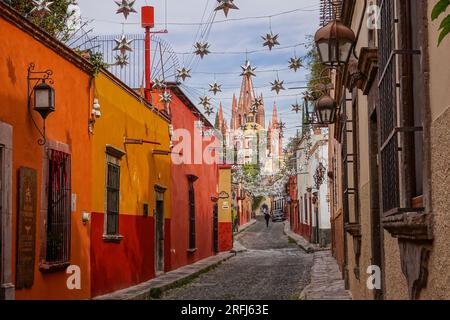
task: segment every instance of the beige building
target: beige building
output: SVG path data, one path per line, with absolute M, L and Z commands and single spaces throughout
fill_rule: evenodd
M 333 252 L 339 263 L 348 288 L 355 299 L 450 299 L 450 277 L 447 270 L 450 260 L 449 242 L 450 210 L 450 96 L 448 92 L 450 80 L 450 66 L 447 61 L 450 50 L 450 38 L 445 39 L 438 47 L 440 21 L 431 21 L 431 12 L 437 1 L 415 0 L 366 1 L 344 0 L 336 12 L 344 23 L 354 31 L 357 42 L 348 64 L 334 73 L 335 100 L 339 102 L 338 121 L 330 127 L 329 158 L 329 181 L 331 208 Z M 378 269 L 380 284 L 378 288 Z

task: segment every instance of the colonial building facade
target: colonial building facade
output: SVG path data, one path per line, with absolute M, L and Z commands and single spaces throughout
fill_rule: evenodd
M 336 85 L 335 98 L 339 103 L 338 122 L 330 127 L 329 157 L 330 161 L 330 177 L 329 181 L 332 215 L 333 252 L 341 267 L 348 288 L 356 299 L 449 299 L 449 281 L 445 274 L 450 257 L 447 253 L 446 245 L 450 239 L 447 231 L 449 202 L 448 187 L 450 183 L 448 172 L 450 144 L 447 125 L 450 118 L 450 100 L 445 88 L 450 78 L 449 66 L 442 63 L 450 49 L 450 42 L 446 40 L 438 47 L 438 23 L 431 21 L 431 13 L 436 1 L 400 1 L 396 0 L 371 2 L 372 6 L 367 1 L 343 0 L 338 10 L 341 20 L 355 31 L 357 38 L 355 49 L 346 68 L 334 73 L 334 81 Z M 367 277 L 375 275 L 373 285 L 367 285 Z

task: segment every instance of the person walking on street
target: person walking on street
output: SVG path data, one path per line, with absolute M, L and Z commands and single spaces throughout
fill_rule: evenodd
M 269 228 L 269 224 L 270 218 L 271 217 L 269 213 L 267 212 L 266 211 L 265 217 L 266 223 L 266 227 Z

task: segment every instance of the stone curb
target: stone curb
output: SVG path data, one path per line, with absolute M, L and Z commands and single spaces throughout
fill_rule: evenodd
M 301 236 L 296 234 L 290 230 L 290 228 L 289 221 L 285 221 L 284 234 L 291 239 L 296 242 L 299 247 L 307 253 L 313 253 L 317 250 L 313 245 L 308 242 L 302 237 Z
M 159 277 L 138 285 L 124 289 L 102 296 L 97 297 L 92 300 L 146 300 L 159 299 L 162 295 L 165 292 L 188 283 L 205 273 L 206 273 L 215 268 L 224 262 L 236 256 L 236 253 L 230 252 L 225 252 L 208 258 L 167 273 Z
M 234 234 L 237 235 L 245 231 L 256 223 L 257 223 L 257 220 L 254 219 L 250 221 L 250 222 L 239 227 L 239 229 L 237 233 Z

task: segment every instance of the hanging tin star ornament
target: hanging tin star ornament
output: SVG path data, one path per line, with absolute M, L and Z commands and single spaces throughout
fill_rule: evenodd
M 114 40 L 116 43 L 116 47 L 112 50 L 117 51 L 121 51 L 119 52 L 123 55 L 128 51 L 132 52 L 133 50 L 130 45 L 133 41 L 133 39 L 129 40 L 127 40 L 125 34 L 122 34 L 120 38 Z
M 208 117 L 215 113 L 213 109 L 214 108 L 209 107 L 205 109 L 205 113 Z
M 252 107 L 256 108 L 258 110 L 260 109 L 258 108 L 264 104 L 263 102 L 263 98 L 259 97 L 257 97 L 253 102 Z
M 217 95 L 218 92 L 222 92 L 221 87 L 221 85 L 220 85 L 216 82 L 212 84 L 209 84 L 210 88 L 210 90 L 209 91 L 214 93 L 214 95 Z
M 277 34 L 275 35 L 271 32 L 264 37 L 263 35 L 262 39 L 266 42 L 263 43 L 263 46 L 267 46 L 269 49 L 270 50 L 277 45 L 281 45 L 280 44 L 278 40 L 279 35 Z
M 211 101 L 210 103 L 211 98 L 207 96 L 205 96 L 200 98 L 200 102 L 199 104 L 203 106 L 206 109 L 210 107 L 211 105 Z
M 253 116 L 257 114 L 259 109 L 258 107 L 252 106 L 249 111 L 250 115 L 254 115 Z
M 164 93 L 159 95 L 160 97 L 160 102 L 164 102 L 166 104 L 170 103 L 172 100 L 172 96 L 169 92 L 165 91 Z
M 284 122 L 280 121 L 277 125 L 277 127 L 282 133 L 286 128 L 286 124 Z
M 295 72 L 303 66 L 300 58 L 294 57 L 289 60 L 289 68 Z
M 228 14 L 231 9 L 238 10 L 240 9 L 234 4 L 234 0 L 217 0 L 219 3 L 215 10 L 216 11 L 218 11 L 223 10 L 226 17 L 228 17 Z
M 256 73 L 255 75 L 256 68 L 253 68 L 251 65 L 250 61 L 247 60 L 245 65 L 241 66 L 241 67 L 243 71 L 241 74 L 241 76 L 251 76 L 256 77 Z
M 116 55 L 115 58 L 115 65 L 122 67 L 120 68 L 122 69 L 129 64 L 128 57 L 126 54 L 124 55 Z
M 210 47 L 209 43 L 205 42 L 197 42 L 194 46 L 195 49 L 194 53 L 199 56 L 200 56 L 202 60 L 204 57 L 210 53 L 209 48 Z
M 36 12 L 41 13 L 47 13 L 51 12 L 51 9 L 49 7 L 53 2 L 54 1 L 42 0 L 33 0 L 33 4 L 34 6 L 30 13 Z
M 184 82 L 187 78 L 191 78 L 190 72 L 191 70 L 184 67 L 182 68 L 177 70 L 178 75 L 177 76 L 177 77 L 182 79 Z
M 160 79 L 156 78 L 158 79 L 154 79 L 153 82 L 152 88 L 156 90 L 161 90 L 166 88 L 166 85 L 164 81 Z
M 284 85 L 284 81 L 281 81 L 278 79 L 271 83 L 272 87 L 272 89 L 271 90 L 276 92 L 278 94 L 281 92 L 279 91 L 285 90 Z
M 296 112 L 298 114 L 301 110 L 302 108 L 298 102 L 296 102 L 296 103 L 292 105 L 292 111 Z
M 130 13 L 137 13 L 137 11 L 133 8 L 135 1 L 126 0 L 122 0 L 120 1 L 115 1 L 115 2 L 119 7 L 116 12 L 116 14 L 123 14 L 126 20 Z

